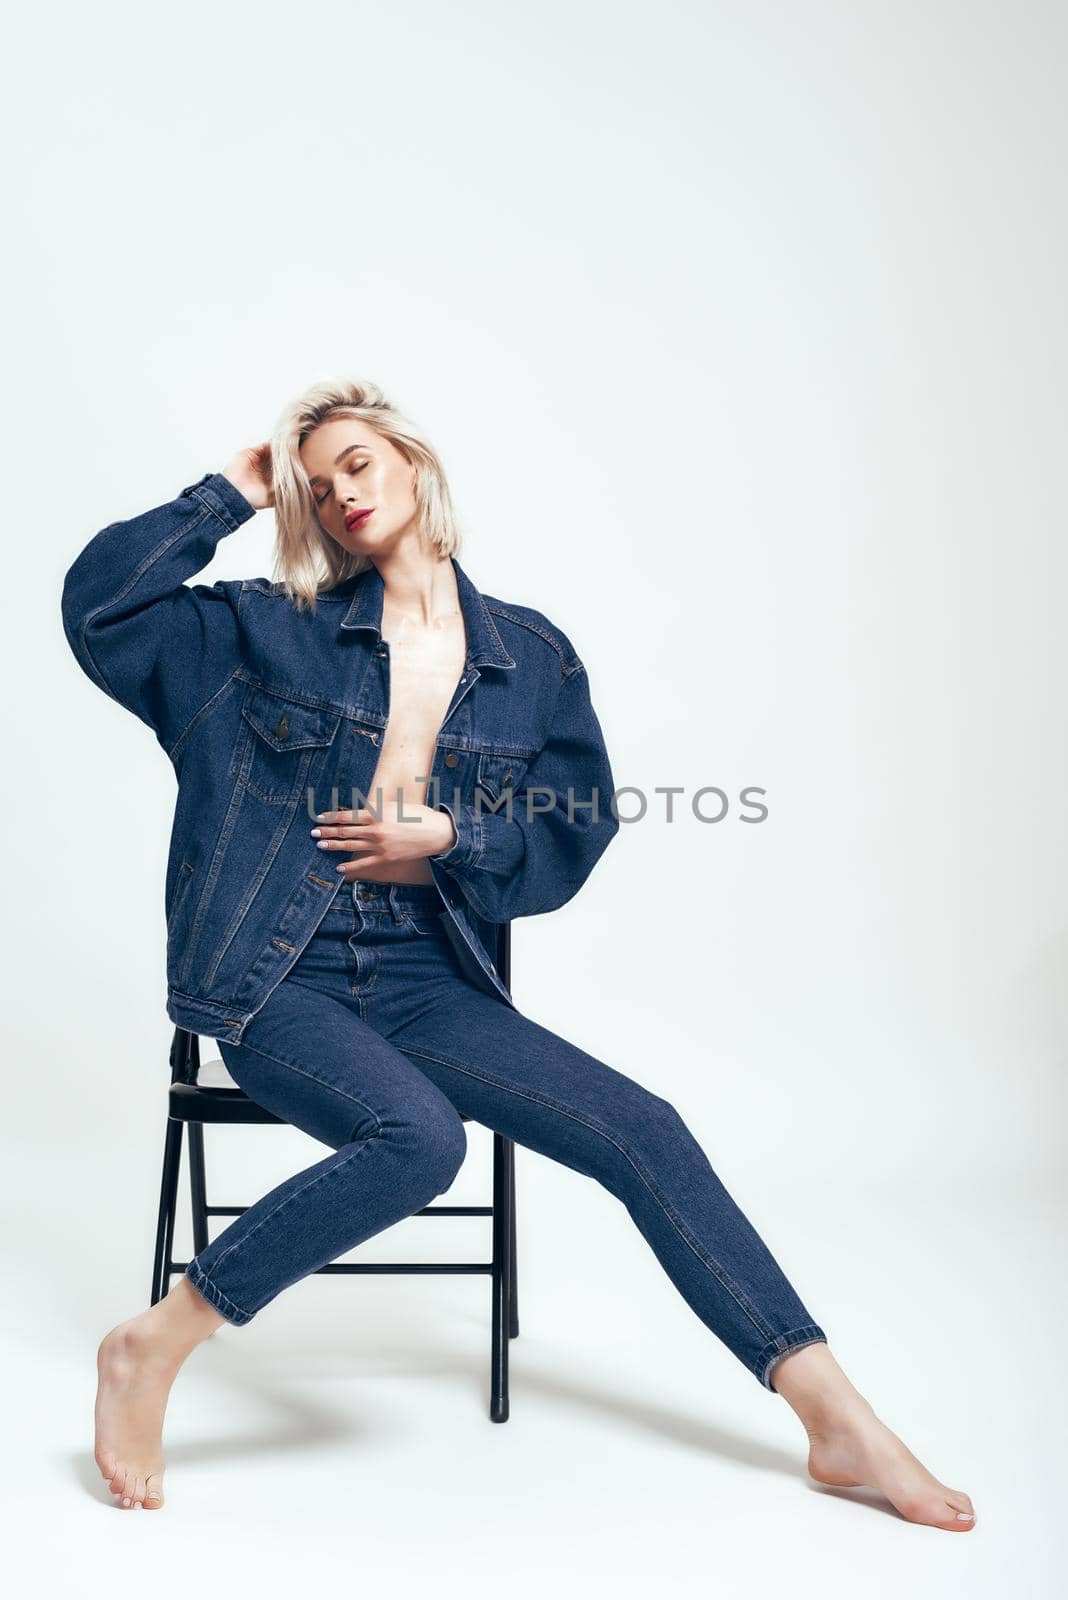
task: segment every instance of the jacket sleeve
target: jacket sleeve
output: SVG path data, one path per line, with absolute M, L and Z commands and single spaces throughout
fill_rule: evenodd
M 61 604 L 64 633 L 79 665 L 97 686 L 152 728 L 168 755 L 199 710 L 228 679 L 240 658 L 238 603 L 241 582 L 233 580 L 190 587 L 182 581 L 208 564 L 221 538 L 254 515 L 256 510 L 223 473 L 209 472 L 170 501 L 129 520 L 112 523 L 96 534 L 73 562 L 64 579 Z
M 561 680 L 548 739 L 528 766 L 521 786 L 513 793 L 511 810 L 441 801 L 435 807 L 451 815 L 457 836 L 450 848 L 429 858 L 451 874 L 477 913 L 493 924 L 556 909 L 575 896 L 620 826 L 612 806 L 614 781 L 599 721 L 592 705 L 585 666 L 579 663 Z

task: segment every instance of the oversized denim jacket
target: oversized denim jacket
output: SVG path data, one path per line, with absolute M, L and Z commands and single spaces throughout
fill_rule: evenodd
M 389 714 L 389 643 L 380 637 L 384 583 L 375 566 L 319 594 L 315 613 L 299 613 L 278 584 L 259 578 L 189 586 L 185 581 L 210 561 L 221 538 L 254 515 L 253 506 L 224 475 L 210 471 L 171 501 L 97 532 L 67 571 L 62 592 L 63 631 L 78 662 L 93 683 L 152 727 L 179 780 L 165 884 L 167 1014 L 179 1027 L 234 1043 L 301 954 L 344 880 L 310 834 L 314 812 L 379 802 L 371 787 Z M 426 802 L 450 813 L 458 835 L 450 848 L 426 859 L 443 899 L 444 926 L 471 981 L 513 1005 L 494 964 L 498 924 L 560 907 L 577 892 L 618 829 L 612 773 L 583 664 L 566 635 L 537 610 L 483 595 L 452 557 L 467 637 L 466 663 L 437 737 Z

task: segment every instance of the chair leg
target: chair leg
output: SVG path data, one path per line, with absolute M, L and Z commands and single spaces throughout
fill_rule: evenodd
M 495 1131 L 493 1138 L 492 1284 L 491 1335 L 491 1390 L 490 1419 L 495 1422 L 506 1422 L 509 1412 L 508 1373 L 509 1338 L 508 1333 L 509 1300 L 508 1293 L 511 1280 L 511 1240 L 509 1162 L 510 1141 Z
M 515 1146 L 513 1141 L 509 1141 L 509 1195 L 510 1241 L 509 1310 L 509 1336 L 514 1339 L 519 1333 L 517 1277 L 516 1216 Z
M 173 1256 L 173 1241 L 178 1183 L 180 1175 L 183 1125 L 181 1121 L 168 1117 L 167 1122 L 160 1199 L 154 1257 L 150 1305 L 155 1305 L 169 1289 Z
M 192 1205 L 192 1223 L 195 1255 L 207 1249 L 209 1240 L 204 1149 L 204 1128 L 202 1123 L 193 1122 L 188 1125 L 189 1147 L 190 1185 Z

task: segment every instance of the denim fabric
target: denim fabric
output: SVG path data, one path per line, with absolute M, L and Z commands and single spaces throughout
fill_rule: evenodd
M 337 895 L 303 952 L 245 1028 L 240 1043 L 219 1042 L 230 1075 L 251 1099 L 332 1149 L 332 1153 L 269 1192 L 220 1233 L 186 1268 L 190 1281 L 232 1324 L 245 1324 L 285 1288 L 447 1192 L 464 1158 L 468 1142 L 461 1114 L 597 1181 L 620 1200 L 692 1310 L 769 1390 L 772 1367 L 786 1352 L 826 1338 L 670 1103 L 470 981 L 445 930 L 447 918 L 436 887 L 357 884 Z
M 210 561 L 220 540 L 254 515 L 254 508 L 225 475 L 209 472 L 169 502 L 97 532 L 67 571 L 62 594 L 63 628 L 75 658 L 94 684 L 150 726 L 174 766 L 178 788 L 165 885 L 168 1016 L 190 1031 L 240 1044 L 251 1021 L 298 961 L 342 883 L 309 834 L 315 812 L 376 804 L 372 783 L 390 710 L 390 646 L 381 636 L 384 582 L 374 565 L 318 595 L 315 613 L 298 613 L 280 585 L 261 577 L 190 586 L 184 581 Z M 494 963 L 497 925 L 557 908 L 575 895 L 618 829 L 612 773 L 584 667 L 568 637 L 539 611 L 482 594 L 453 557 L 467 644 L 465 665 L 437 737 L 426 803 L 453 816 L 457 837 L 450 848 L 426 859 L 445 908 L 445 932 L 473 985 L 511 1005 Z

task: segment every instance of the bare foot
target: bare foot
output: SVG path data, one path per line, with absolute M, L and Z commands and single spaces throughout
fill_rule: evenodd
M 970 1531 L 975 1525 L 974 1507 L 967 1494 L 943 1485 L 880 1419 L 837 1364 L 826 1343 L 821 1341 L 796 1350 L 778 1361 L 772 1371 L 772 1385 L 798 1415 L 810 1440 L 808 1471 L 818 1482 L 838 1486 L 870 1486 L 883 1494 L 907 1520 L 957 1532 Z
M 808 1469 L 813 1478 L 826 1484 L 844 1486 L 869 1485 L 883 1494 L 907 1520 L 955 1531 L 970 1531 L 975 1525 L 973 1505 L 967 1494 L 942 1484 L 877 1416 L 865 1400 L 853 1410 L 808 1431 L 810 1446 Z
M 163 1504 L 162 1483 L 164 1468 L 162 1430 L 170 1388 L 187 1355 L 224 1320 L 184 1277 L 158 1304 L 113 1328 L 100 1343 L 97 1356 L 98 1386 L 95 1407 L 95 1460 L 112 1493 L 119 1496 L 122 1508 L 160 1509 Z

